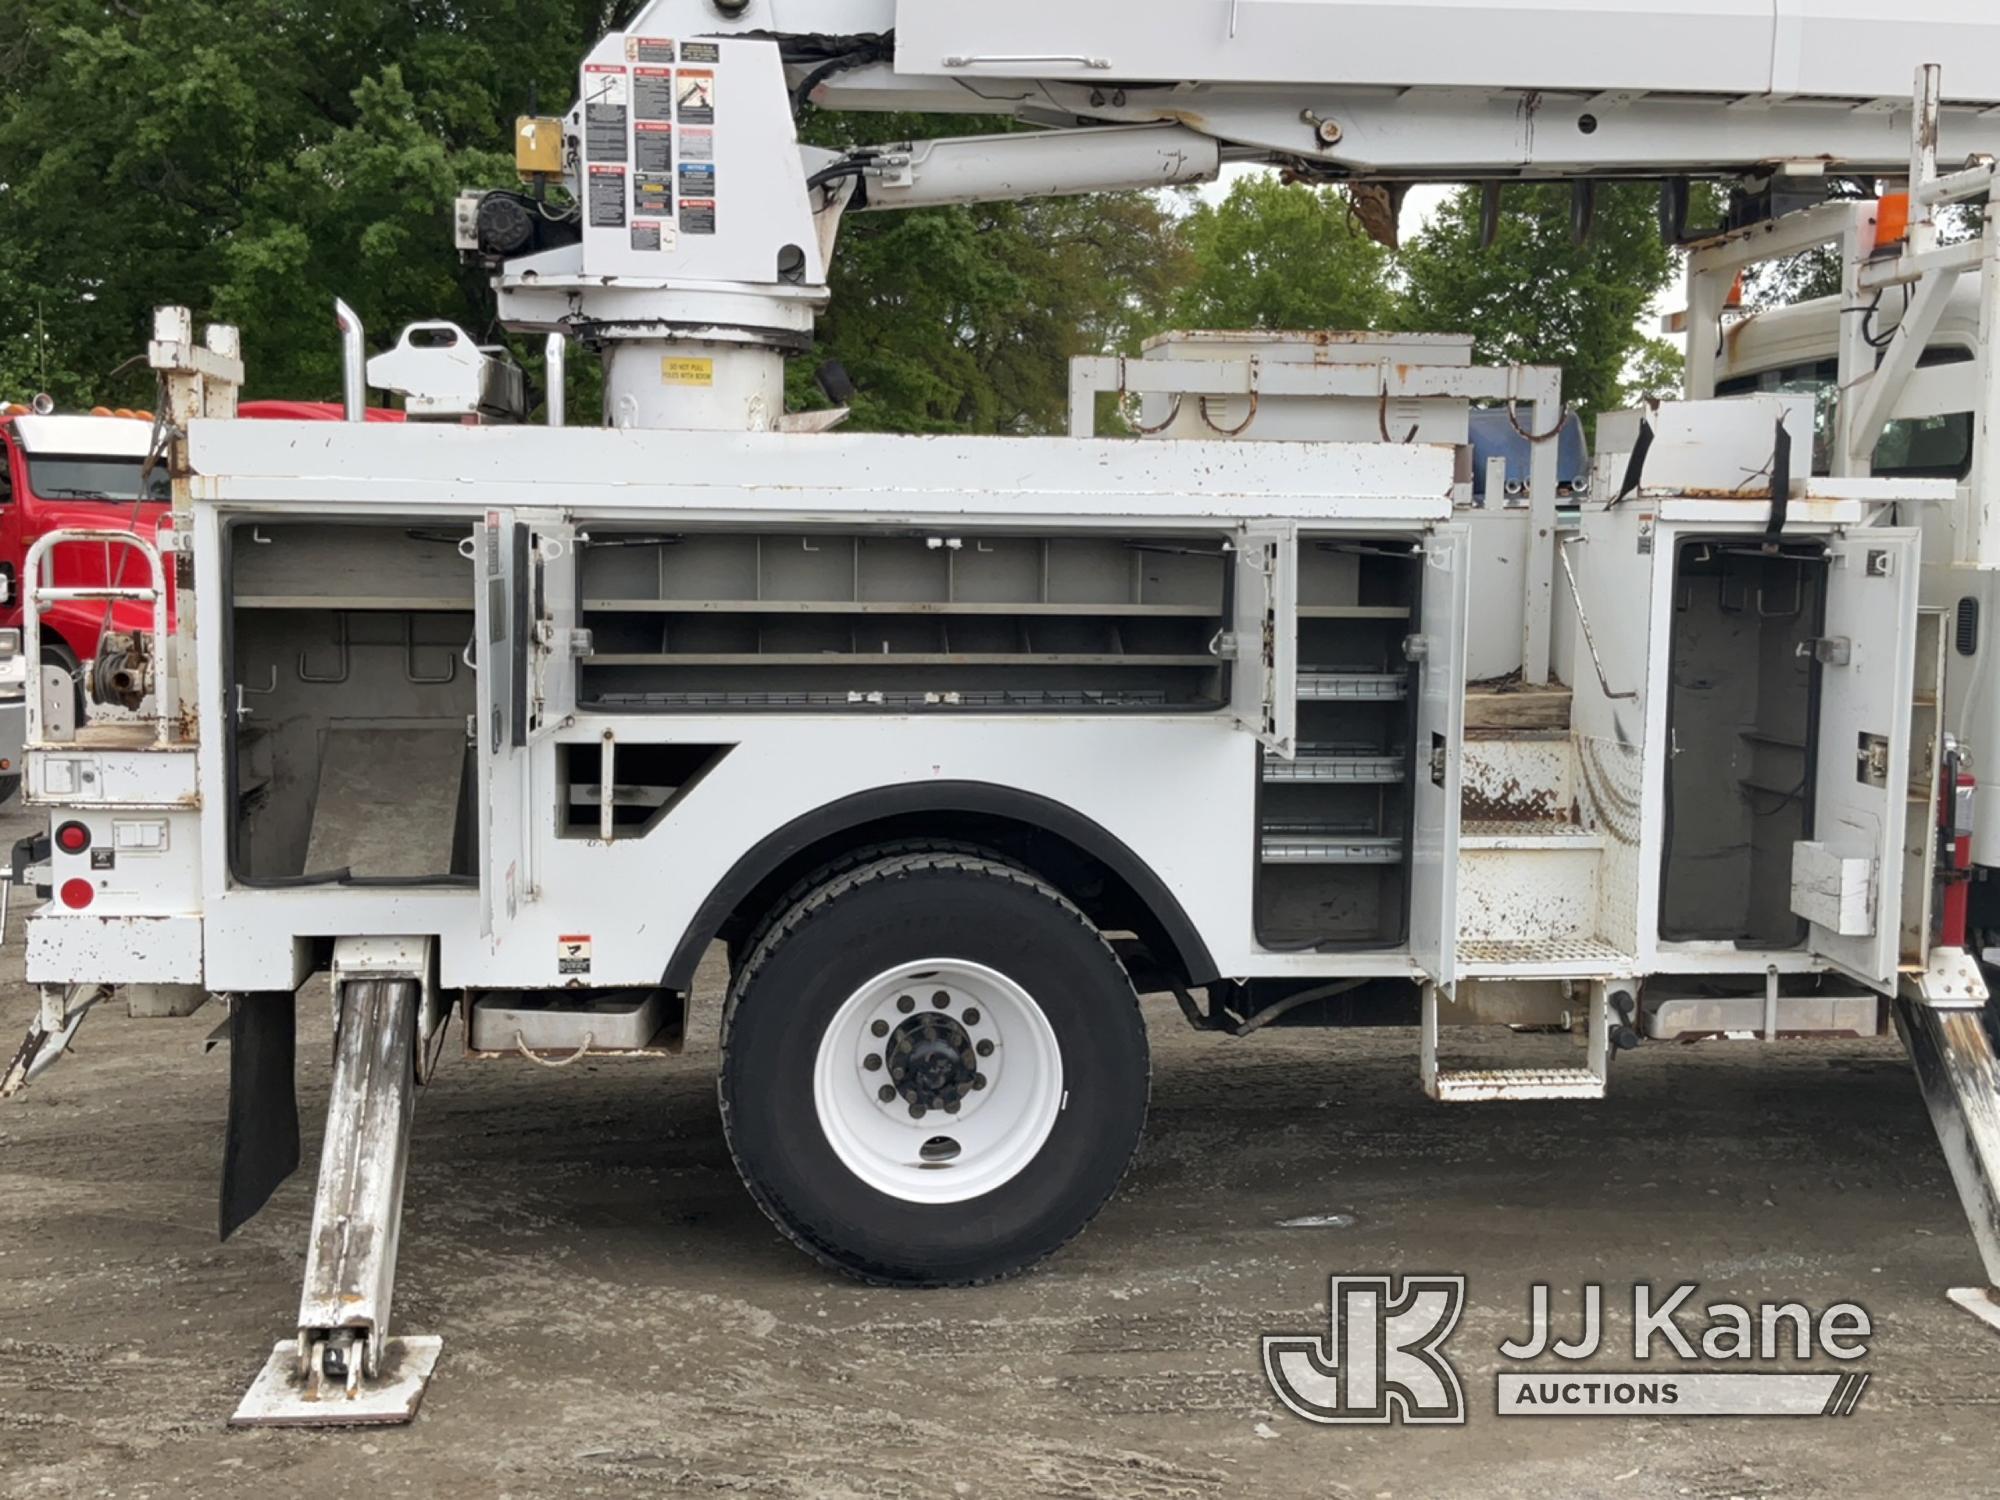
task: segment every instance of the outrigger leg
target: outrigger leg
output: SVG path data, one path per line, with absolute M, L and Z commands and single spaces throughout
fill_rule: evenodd
M 1987 991 L 1977 963 L 1964 949 L 1934 949 L 1927 971 L 1905 976 L 1900 995 L 1893 1004 L 1897 1030 L 1908 1053 L 1968 1219 L 1984 1268 L 1985 1286 L 1950 1289 L 1948 1297 L 2000 1330 L 2000 1060 L 1987 1010 Z
M 231 1419 L 231 1426 L 397 1424 L 413 1419 L 442 1347 L 438 1336 L 388 1337 L 388 1323 L 417 1078 L 419 1024 L 427 1005 L 428 944 L 404 940 L 375 940 L 409 953 L 411 960 L 378 967 L 372 978 L 365 963 L 346 968 L 337 958 L 338 1028 L 334 1073 L 296 1338 L 279 1342 Z

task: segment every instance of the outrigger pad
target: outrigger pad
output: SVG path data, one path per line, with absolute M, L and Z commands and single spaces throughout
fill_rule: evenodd
M 300 1161 L 300 1129 L 295 1084 L 296 998 L 289 993 L 235 995 L 230 1012 L 230 1086 L 220 1193 L 219 1236 L 224 1240 L 258 1213 L 278 1187 L 298 1168 Z
M 331 1382 L 322 1384 L 316 1393 L 298 1373 L 298 1345 L 296 1339 L 277 1342 L 271 1355 L 228 1422 L 233 1427 L 394 1425 L 413 1421 L 441 1350 L 440 1336 L 403 1336 L 387 1339 L 382 1351 L 382 1369 L 380 1379 L 360 1382 L 351 1390 Z

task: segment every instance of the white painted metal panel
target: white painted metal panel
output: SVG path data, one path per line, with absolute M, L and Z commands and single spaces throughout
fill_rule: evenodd
M 1079 6 L 1058 0 L 1018 0 L 1006 6 L 967 6 L 960 0 L 898 0 L 896 69 L 904 76 L 1023 77 L 1125 82 L 1144 80 L 1258 84 L 1308 83 L 1738 95 L 1792 94 L 1906 98 L 1919 63 L 1944 59 L 1948 99 L 2000 97 L 2000 66 L 1993 39 L 2000 24 L 1987 0 L 1912 0 L 1898 7 L 1869 6 L 1866 0 L 1442 0 L 1148 0 L 1144 7 L 1106 3 Z
M 1290 524 L 1259 522 L 1240 529 L 1235 539 L 1234 598 L 1235 657 L 1231 680 L 1231 707 L 1236 722 L 1284 760 L 1296 755 L 1297 695 L 1297 529 Z
M 526 593 L 528 579 L 523 565 L 531 538 L 513 512 L 493 509 L 474 530 L 476 705 L 475 735 L 479 770 L 481 933 L 492 938 L 515 917 L 527 895 L 529 876 L 525 806 L 528 791 L 527 706 L 517 661 L 525 662 Z
M 1992 100 L 2000 97 L 2000 13 L 1990 0 L 1926 0 L 1913 4 L 1885 5 L 1876 0 L 1777 0 L 1771 87 L 1777 93 L 1908 99 L 1916 69 L 1926 63 L 1942 63 L 1945 98 L 1955 100 Z
M 900 73 L 1262 83 L 1351 83 L 1441 86 L 1762 92 L 1768 87 L 1772 0 L 1545 0 L 1527 5 L 1478 0 L 1149 0 L 1145 7 L 1022 0 L 1003 6 L 967 6 L 960 0 L 898 0 L 896 65 Z
M 1439 527 L 1426 541 L 1418 637 L 1421 642 L 1420 683 L 1415 726 L 1411 849 L 1410 944 L 1413 961 L 1447 994 L 1456 979 L 1458 847 L 1461 815 L 1462 761 L 1469 582 L 1471 567 L 1469 533 L 1464 526 Z
M 25 977 L 30 984 L 99 983 L 203 984 L 203 918 L 195 915 L 102 916 L 68 912 L 51 904 L 28 918 Z
M 1898 964 L 1903 835 L 1909 810 L 1910 755 L 1909 732 L 1919 571 L 1917 530 L 1865 530 L 1830 544 L 1824 636 L 1831 647 L 1821 673 L 1813 841 L 1823 848 L 1807 862 L 1869 860 L 1874 873 L 1872 909 L 1867 932 L 1845 934 L 1814 919 L 1808 944 L 1813 951 L 1862 982 L 1892 993 Z M 1813 919 L 1817 908 L 1799 913 Z

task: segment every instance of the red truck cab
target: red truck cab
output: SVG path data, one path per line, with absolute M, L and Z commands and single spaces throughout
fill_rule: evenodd
M 24 563 L 38 538 L 64 528 L 114 529 L 152 538 L 169 510 L 169 481 L 164 460 L 146 471 L 155 428 L 148 414 L 41 415 L 11 408 L 0 416 L 0 574 L 8 583 L 0 626 L 18 629 L 22 619 Z M 96 655 L 102 630 L 150 630 L 151 606 L 133 602 L 62 601 L 42 611 L 42 648 L 44 663 L 76 669 Z M 126 548 L 110 543 L 74 543 L 55 549 L 51 569 L 54 584 L 74 588 L 111 584 L 143 588 L 149 579 L 145 561 Z

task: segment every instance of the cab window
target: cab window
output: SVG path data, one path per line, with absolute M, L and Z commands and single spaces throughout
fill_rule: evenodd
M 1973 440 L 1973 416 L 1969 411 L 1935 416 L 1892 420 L 1886 425 L 1873 455 L 1872 472 L 1879 477 L 1963 478 L 1970 472 Z M 1827 359 L 1771 369 L 1717 383 L 1718 397 L 1752 393 L 1801 394 L 1814 397 L 1813 473 L 1828 473 L 1837 399 L 1837 360 Z M 1970 350 L 1942 345 L 1926 351 L 1918 362 L 1924 367 L 1970 361 Z

